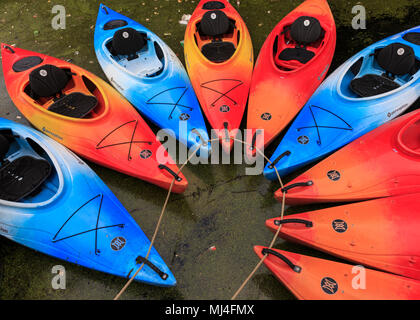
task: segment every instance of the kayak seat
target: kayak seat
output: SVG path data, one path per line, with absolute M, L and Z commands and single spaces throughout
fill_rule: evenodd
M 315 55 L 315 53 L 306 49 L 302 48 L 286 48 L 280 53 L 278 58 L 279 60 L 288 61 L 295 60 L 303 64 L 305 64 L 311 60 Z
M 52 65 L 44 65 L 32 71 L 29 76 L 30 90 L 30 94 L 34 99 L 52 97 L 53 103 L 48 108 L 48 110 L 65 116 L 76 118 L 83 118 L 96 108 L 98 101 L 96 97 L 92 95 L 88 95 L 78 92 L 73 92 L 67 95 L 63 93 L 64 88 L 66 87 L 72 77 L 71 73 Z
M 350 89 L 360 97 L 369 97 L 385 93 L 396 89 L 402 86 L 395 79 L 399 76 L 398 80 L 401 82 L 403 81 L 401 77 L 408 74 L 414 74 L 419 68 L 415 57 L 414 50 L 409 46 L 399 43 L 393 43 L 385 47 L 377 50 L 372 54 L 376 63 L 379 67 L 378 71 L 383 74 L 373 74 L 375 73 L 364 74 L 354 79 L 350 83 Z M 352 71 L 356 76 L 361 72 L 363 73 L 362 66 L 363 61 L 361 58 L 355 65 Z
M 138 58 L 138 52 L 147 46 L 147 35 L 139 32 L 132 28 L 125 28 L 117 31 L 115 33 L 112 40 L 112 54 L 117 55 L 128 56 L 128 61 Z
M 315 57 L 315 52 L 308 50 L 308 46 L 318 43 L 325 33 L 318 19 L 308 16 L 302 16 L 297 19 L 290 25 L 285 27 L 282 33 L 285 39 L 284 43 L 277 43 L 277 46 L 281 46 L 283 48 L 275 59 L 277 64 L 278 65 L 290 69 L 296 68 L 307 63 Z M 286 49 L 282 46 L 286 43 Z M 293 61 L 297 61 L 297 63 L 293 63 Z M 290 63 L 285 63 L 286 61 Z
M 48 109 L 50 111 L 66 116 L 74 118 L 83 118 L 96 108 L 98 102 L 97 98 L 93 96 L 89 96 L 79 92 L 75 92 L 64 96 L 56 100 Z
M 10 148 L 10 143 L 8 139 L 4 134 L 0 134 L 0 161 L 3 162 L 3 160 L 6 156 Z
M 20 200 L 36 192 L 40 186 L 44 183 L 51 173 L 52 168 L 50 163 L 46 160 L 42 159 L 37 159 L 30 156 L 23 156 L 16 159 L 11 162 L 7 162 L 0 167 L 0 199 L 15 202 Z
M 202 51 L 203 55 L 209 60 L 213 62 L 220 63 L 228 60 L 232 57 L 236 50 L 234 45 L 230 42 L 226 42 L 216 41 L 217 42 L 210 43 L 203 46 Z
M 201 47 L 201 51 L 208 60 L 218 63 L 224 62 L 232 57 L 236 50 L 235 44 L 230 41 L 226 41 L 227 35 L 231 35 L 235 33 L 235 22 L 229 19 L 227 15 L 223 11 L 217 10 L 213 10 L 205 13 L 197 27 L 200 38 L 207 38 L 210 40 Z
M 352 90 L 356 94 L 361 97 L 369 97 L 385 93 L 396 89 L 400 87 L 400 85 L 387 77 L 373 74 L 368 74 L 358 78 L 351 81 L 350 86 Z

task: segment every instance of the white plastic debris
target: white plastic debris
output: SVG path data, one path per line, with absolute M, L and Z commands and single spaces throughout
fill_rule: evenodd
M 190 19 L 191 19 L 191 15 L 189 14 L 184 14 L 179 22 L 179 24 L 186 25 L 187 25 Z

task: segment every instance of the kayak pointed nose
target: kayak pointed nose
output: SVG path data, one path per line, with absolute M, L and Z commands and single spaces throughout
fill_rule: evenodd
M 264 170 L 264 175 L 267 179 L 272 180 L 278 180 L 277 172 L 281 178 L 291 173 L 295 170 L 295 166 L 291 166 L 292 159 L 293 155 L 289 150 L 281 151 L 283 152 L 277 150 L 270 159 L 270 162 L 266 166 Z
M 208 158 L 211 154 L 212 149 L 211 147 L 211 143 L 208 141 L 210 140 L 207 131 L 203 129 L 199 130 L 197 129 L 193 129 L 190 134 L 189 136 L 188 143 L 189 148 L 191 152 L 195 152 L 197 149 L 197 156 L 201 158 Z
M 158 261 L 151 262 L 150 259 L 147 262 L 139 257 L 136 258 L 136 263 L 131 273 L 128 277 L 132 276 L 143 264 L 142 270 L 135 276 L 134 280 L 141 282 L 146 283 L 157 286 L 164 287 L 171 287 L 176 286 L 177 282 L 175 277 L 163 261 L 159 257 Z

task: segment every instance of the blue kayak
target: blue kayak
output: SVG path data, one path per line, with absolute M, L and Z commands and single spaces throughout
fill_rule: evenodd
M 25 126 L 0 118 L 0 234 L 18 243 L 51 256 L 89 268 L 122 277 L 130 277 L 144 261 L 145 265 L 135 280 L 161 286 L 174 286 L 176 281 L 170 270 L 153 247 L 148 259 L 144 260 L 151 242 L 113 194 L 94 172 L 81 160 L 70 151 L 45 135 Z
M 99 10 L 95 29 L 94 44 L 96 54 L 99 62 L 106 76 L 116 89 L 126 98 L 145 116 L 159 127 L 167 130 L 173 136 L 189 148 L 196 149 L 200 144 L 204 144 L 199 154 L 204 157 L 210 155 L 210 144 L 204 118 L 199 104 L 185 69 L 176 55 L 158 36 L 140 24 L 116 12 L 101 4 Z
M 406 111 L 420 96 L 420 26 L 414 28 L 373 44 L 351 58 L 331 74 L 323 83 L 305 105 L 285 135 L 283 139 L 270 159 L 281 175 L 286 175 L 302 167 L 326 156 L 368 132 L 389 121 Z M 271 180 L 277 179 L 273 164 L 267 164 L 264 170 L 265 177 Z

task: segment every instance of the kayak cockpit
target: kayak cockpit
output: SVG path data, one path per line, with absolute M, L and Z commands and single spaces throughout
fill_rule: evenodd
M 418 71 L 420 67 L 420 62 L 416 57 L 414 51 L 410 46 L 399 43 L 393 43 L 385 47 L 370 51 L 353 63 L 344 76 L 340 84 L 341 93 L 348 98 L 367 98 L 391 92 L 410 82 Z
M 24 138 L 16 134 L 11 130 L 0 130 L 0 200 L 12 202 L 27 203 L 33 204 L 46 202 L 56 195 L 59 189 L 59 180 L 57 171 L 54 166 L 52 161 L 43 148 L 33 140 L 29 138 Z
M 326 32 L 317 18 L 307 16 L 301 16 L 292 23 L 285 23 L 280 29 L 280 34 L 276 36 L 273 46 L 273 55 L 276 66 L 283 71 L 294 71 L 304 66 L 316 56 L 322 49 L 325 45 L 326 36 Z
M 420 120 L 418 116 L 411 122 L 407 124 L 404 128 L 400 130 L 398 137 L 398 143 L 403 150 L 415 156 L 420 156 Z
M 139 77 L 155 77 L 159 75 L 163 72 L 165 65 L 165 59 L 163 51 L 160 45 L 155 41 L 151 40 L 149 36 L 144 32 L 138 31 L 132 28 L 125 28 L 117 30 L 114 34 L 114 36 L 105 43 L 105 48 L 111 59 L 114 61 L 127 72 Z
M 29 81 L 24 90 L 27 99 L 30 99 L 38 105 L 51 112 L 67 117 L 79 119 L 89 119 L 96 118 L 105 112 L 105 104 L 104 99 L 100 91 L 95 84 L 84 75 L 79 75 L 68 68 L 60 68 L 56 66 L 47 64 L 34 69 L 29 76 Z
M 197 46 L 205 58 L 211 62 L 216 63 L 222 63 L 229 60 L 235 53 L 240 41 L 240 32 L 237 27 L 235 20 L 231 19 L 221 10 L 212 10 L 206 12 L 200 21 L 196 24 L 196 28 L 194 36 L 195 42 Z

